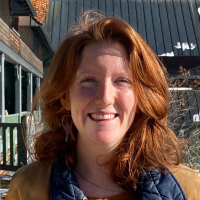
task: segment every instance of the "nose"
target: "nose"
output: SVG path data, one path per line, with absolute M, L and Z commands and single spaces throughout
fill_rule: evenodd
M 112 82 L 108 80 L 109 81 L 105 81 L 99 84 L 98 89 L 97 89 L 94 101 L 96 105 L 101 106 L 105 106 L 103 107 L 114 104 L 115 99 L 115 95 L 113 94 L 115 94 L 114 87 Z

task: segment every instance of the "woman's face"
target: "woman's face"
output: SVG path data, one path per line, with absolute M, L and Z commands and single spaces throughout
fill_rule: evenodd
M 70 105 L 66 102 L 67 96 L 62 98 L 61 102 L 65 107 L 70 109 L 73 121 L 78 130 L 78 136 L 81 141 L 89 145 L 91 142 L 100 145 L 107 145 L 114 147 L 119 144 L 121 140 L 133 122 L 135 115 L 137 103 L 137 96 L 134 92 L 132 85 L 131 71 L 130 71 L 128 55 L 126 51 L 122 45 L 118 43 L 107 44 L 106 42 L 102 44 L 89 45 L 84 48 L 81 57 L 81 61 L 76 76 L 75 80 L 69 91 L 70 101 Z

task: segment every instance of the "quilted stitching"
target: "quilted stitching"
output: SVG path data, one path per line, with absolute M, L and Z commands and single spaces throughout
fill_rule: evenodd
M 153 169 L 149 172 L 147 172 L 141 175 L 139 179 L 138 190 L 138 195 L 136 199 L 137 200 L 187 200 L 187 199 L 181 187 L 177 181 L 172 174 L 168 173 L 160 173 L 157 169 Z
M 141 174 L 139 178 L 139 183 L 137 186 L 137 193 L 136 200 L 187 200 L 187 199 L 180 185 L 173 175 L 169 173 L 160 173 L 157 169 L 152 169 L 151 171 Z M 67 170 L 67 166 L 66 166 L 65 162 L 56 162 L 52 167 L 50 182 L 51 200 L 82 200 L 85 196 L 82 190 L 80 190 L 78 182 L 75 175 L 73 171 Z

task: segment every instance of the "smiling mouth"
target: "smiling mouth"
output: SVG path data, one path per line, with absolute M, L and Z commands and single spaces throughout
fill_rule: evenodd
M 89 117 L 94 120 L 104 120 L 113 119 L 117 117 L 119 115 L 117 114 L 89 114 Z

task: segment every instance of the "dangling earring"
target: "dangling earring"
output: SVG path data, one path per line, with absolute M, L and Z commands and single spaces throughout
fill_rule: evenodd
M 75 139 L 75 137 L 72 131 L 73 121 L 72 121 L 69 126 L 69 123 L 65 123 L 64 125 L 64 121 L 63 123 L 65 117 L 68 116 L 72 117 L 71 116 L 69 112 L 68 110 L 67 116 L 66 114 L 62 119 L 62 123 L 61 124 L 64 129 L 66 133 L 65 140 L 65 142 L 68 142 L 69 135 L 70 133 L 70 135 L 74 141 Z

